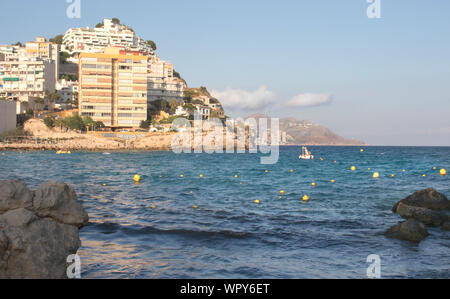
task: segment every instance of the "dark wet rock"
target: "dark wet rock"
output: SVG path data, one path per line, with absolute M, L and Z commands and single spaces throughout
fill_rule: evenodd
M 75 192 L 67 185 L 56 182 L 50 182 L 42 186 L 33 194 L 22 183 L 3 180 L 0 184 L 0 190 L 5 190 L 9 193 L 0 195 L 0 207 L 6 207 L 10 209 L 0 214 L 0 278 L 66 278 L 67 265 L 66 261 L 68 256 L 76 253 L 81 245 L 79 234 L 79 228 L 88 222 L 88 216 L 77 199 Z
M 444 230 L 450 231 L 450 221 L 448 221 L 444 223 L 441 228 Z
M 407 219 L 415 219 L 429 226 L 438 227 L 448 220 L 450 220 L 446 214 L 442 212 L 431 210 L 426 208 L 411 206 L 404 204 L 400 202 L 397 207 L 396 211 L 402 218 Z
M 393 208 L 393 212 L 397 212 L 398 204 L 402 203 L 409 206 L 425 208 L 432 210 L 441 211 L 446 210 L 450 210 L 450 201 L 443 194 L 438 192 L 432 188 L 427 189 L 418 191 L 411 195 L 399 201 Z
M 386 236 L 390 238 L 394 238 L 416 242 L 419 242 L 426 238 L 429 235 L 426 226 L 421 222 L 414 219 L 410 219 L 400 223 L 388 229 L 384 234 Z

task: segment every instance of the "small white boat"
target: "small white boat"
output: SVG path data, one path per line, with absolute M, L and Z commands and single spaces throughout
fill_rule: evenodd
M 306 160 L 313 160 L 314 158 L 315 157 L 311 154 L 310 150 L 309 152 L 306 146 L 303 146 L 302 149 L 302 153 L 299 157 L 299 159 Z

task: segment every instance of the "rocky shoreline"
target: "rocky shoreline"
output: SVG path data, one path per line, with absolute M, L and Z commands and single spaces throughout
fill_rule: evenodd
M 392 211 L 406 220 L 390 228 L 385 232 L 385 236 L 398 239 L 407 240 L 415 242 L 419 242 L 426 238 L 429 234 L 426 226 L 433 227 L 440 227 L 444 230 L 450 230 L 450 202 L 445 196 L 432 188 L 418 191 L 396 203 L 392 209 Z

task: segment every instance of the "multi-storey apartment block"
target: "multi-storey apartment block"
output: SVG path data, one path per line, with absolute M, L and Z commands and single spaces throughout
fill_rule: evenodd
M 125 51 L 119 48 L 105 48 L 104 53 L 81 53 L 79 59 L 79 114 L 82 116 L 89 116 L 96 121 L 102 121 L 107 127 L 116 128 L 124 128 L 139 127 L 141 121 L 147 120 L 147 69 L 148 57 L 136 52 Z
M 115 23 L 109 19 L 105 19 L 101 28 L 70 28 L 65 34 L 63 40 L 63 44 L 66 51 L 70 53 L 102 53 L 105 47 L 122 47 L 127 50 L 134 51 L 139 51 L 146 54 L 152 54 L 153 52 L 152 48 L 144 40 L 137 36 L 132 29 L 124 25 Z
M 160 60 L 160 58 L 155 55 L 149 60 L 148 67 L 148 100 L 149 104 L 153 101 L 160 100 L 164 100 L 169 101 L 174 99 L 180 102 L 183 100 L 184 94 L 185 82 L 182 80 L 173 76 L 173 65 L 165 61 Z
M 44 60 L 35 57 L 19 56 L 13 55 L 6 57 L 3 55 L 0 61 L 0 97 L 4 97 L 11 100 L 15 100 L 21 102 L 28 102 L 29 104 L 33 104 L 35 99 L 40 98 L 44 98 L 46 91 L 50 92 L 54 92 L 55 88 L 55 62 L 52 60 Z
M 37 37 L 35 41 L 25 43 L 25 50 L 26 56 L 31 57 L 35 57 L 40 58 L 44 60 L 53 60 L 55 64 L 55 80 L 58 81 L 60 58 L 59 60 L 60 52 L 60 45 L 49 42 L 48 43 L 44 37 Z

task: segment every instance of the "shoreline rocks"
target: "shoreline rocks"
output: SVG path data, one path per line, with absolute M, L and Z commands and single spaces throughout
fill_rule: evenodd
M 390 228 L 385 232 L 385 236 L 392 238 L 394 238 L 416 242 L 419 242 L 426 238 L 429 234 L 425 225 L 422 223 L 414 219 L 411 219 L 400 223 Z
M 443 194 L 438 192 L 432 188 L 418 191 L 396 203 L 392 209 L 392 211 L 407 220 L 396 225 L 388 229 L 384 234 L 388 237 L 419 242 L 428 236 L 426 225 L 433 227 L 440 227 L 444 230 L 450 230 L 450 215 L 446 212 L 450 210 L 450 201 Z
M 88 216 L 78 200 L 75 192 L 68 185 L 58 182 L 48 182 L 35 191 L 31 191 L 22 183 L 18 181 L 0 181 L 0 278 L 67 278 L 67 265 L 66 260 L 69 255 L 75 254 L 81 245 L 79 234 L 79 229 L 88 223 Z

